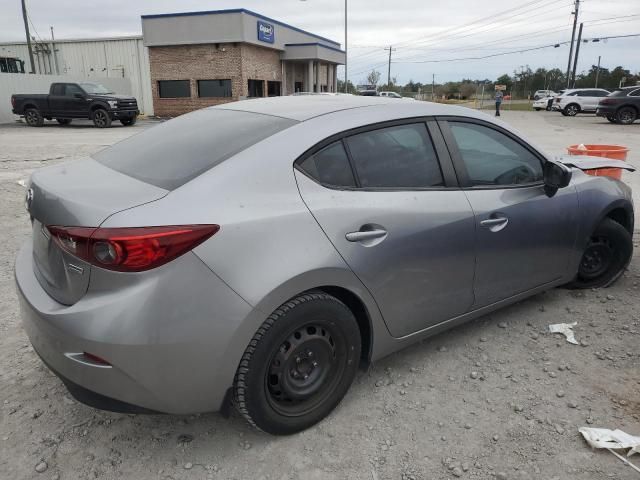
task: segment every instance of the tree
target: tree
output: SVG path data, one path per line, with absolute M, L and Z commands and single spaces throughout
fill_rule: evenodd
M 511 77 L 507 74 L 504 74 L 497 78 L 496 83 L 496 84 L 501 85 L 506 85 L 507 91 L 511 91 L 513 84 Z
M 352 80 L 348 80 L 348 93 L 354 94 L 358 92 L 356 88 L 351 81 Z M 337 86 L 337 92 L 342 93 L 344 93 L 344 81 L 340 79 L 338 79 Z
M 379 80 L 380 80 L 381 74 L 380 72 L 374 69 L 367 76 L 367 81 L 369 85 L 377 85 Z
M 462 97 L 468 99 L 475 95 L 477 90 L 477 85 L 468 81 L 461 83 L 459 90 Z

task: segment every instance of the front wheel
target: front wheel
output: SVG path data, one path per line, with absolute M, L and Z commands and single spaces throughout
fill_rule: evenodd
M 585 250 L 582 256 L 576 278 L 568 286 L 572 288 L 592 288 L 607 287 L 614 283 L 623 273 L 631 259 L 633 250 L 632 236 L 622 225 L 609 218 L 605 218 L 596 229 L 590 238 Z
M 95 126 L 99 128 L 107 128 L 111 126 L 111 118 L 106 110 L 101 108 L 98 108 L 93 112 L 92 119 Z
M 132 117 L 120 119 L 120 123 L 124 126 L 131 126 L 135 124 L 137 120 L 137 117 L 135 116 Z
M 631 107 L 624 107 L 619 109 L 616 115 L 616 119 L 618 123 L 625 124 L 632 124 L 637 118 L 638 114 L 635 108 Z
M 353 314 L 346 305 L 336 298 L 322 292 L 309 292 L 301 294 L 282 305 L 262 324 L 244 352 L 234 380 L 233 395 L 235 406 L 250 424 L 268 433 L 280 435 L 296 433 L 309 427 L 323 419 L 337 406 L 348 390 L 356 374 L 360 357 L 361 345 L 359 328 Z

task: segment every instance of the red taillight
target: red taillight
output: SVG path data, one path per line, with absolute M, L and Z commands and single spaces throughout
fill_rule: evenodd
M 12 108 L 15 108 L 15 97 L 13 96 L 12 95 L 11 100 Z
M 605 98 L 601 100 L 600 99 L 599 104 L 603 105 L 614 104 L 616 103 L 614 99 L 610 98 Z
M 106 269 L 125 272 L 136 272 L 152 269 L 162 265 L 193 249 L 219 231 L 219 225 L 186 225 L 178 226 L 141 227 L 123 228 L 96 228 L 48 226 L 53 239 L 63 250 L 92 264 Z

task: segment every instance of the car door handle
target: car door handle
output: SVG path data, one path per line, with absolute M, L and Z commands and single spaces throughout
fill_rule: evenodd
M 370 230 L 350 232 L 345 235 L 346 240 L 352 242 L 358 242 L 377 239 L 387 236 L 387 231 L 383 229 L 376 229 L 374 230 Z
M 501 230 L 507 226 L 509 219 L 506 217 L 499 216 L 501 217 L 494 217 L 480 221 L 481 226 L 489 229 L 493 232 L 497 232 Z

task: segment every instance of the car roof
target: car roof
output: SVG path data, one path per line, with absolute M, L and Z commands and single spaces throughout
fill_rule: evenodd
M 208 108 L 250 112 L 254 113 L 281 117 L 302 122 L 319 116 L 339 113 L 341 117 L 347 116 L 354 112 L 364 108 L 383 108 L 389 111 L 390 117 L 405 118 L 416 116 L 449 115 L 485 118 L 483 114 L 469 108 L 435 103 L 425 101 L 413 102 L 402 102 L 384 97 L 339 95 L 330 96 L 320 95 L 303 95 L 299 96 L 274 97 L 245 100 L 216 106 Z
M 565 88 L 564 93 L 569 93 L 579 91 L 588 90 L 592 90 L 609 91 L 609 90 L 601 88 L 590 87 L 586 87 L 584 88 L 580 88 L 566 89 Z

